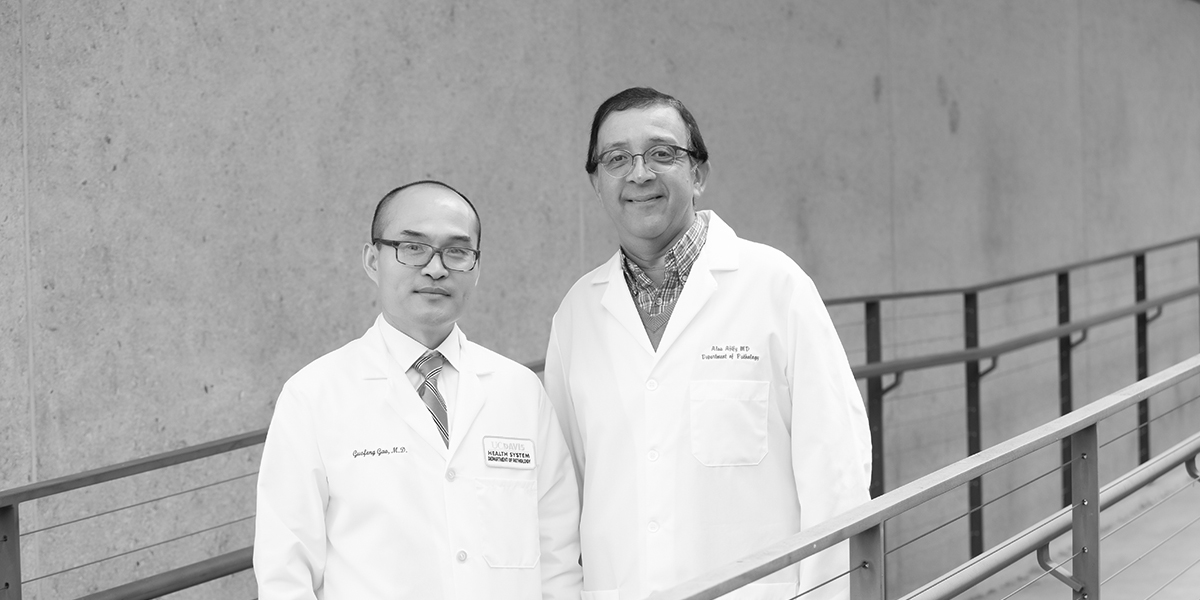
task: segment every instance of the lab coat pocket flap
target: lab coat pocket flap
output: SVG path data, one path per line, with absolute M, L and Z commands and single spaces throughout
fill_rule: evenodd
M 491 568 L 532 568 L 536 566 L 540 557 L 537 481 L 533 479 L 477 478 L 476 487 L 479 498 L 484 536 L 483 558 Z
M 769 382 L 742 380 L 705 380 L 692 382 L 689 387 L 691 440 L 693 456 L 705 466 L 747 466 L 759 464 L 768 453 L 767 437 Z

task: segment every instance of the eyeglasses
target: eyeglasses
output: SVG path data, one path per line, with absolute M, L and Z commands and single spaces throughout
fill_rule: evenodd
M 607 173 L 614 177 L 624 177 L 632 171 L 636 157 L 642 157 L 646 168 L 651 171 L 658 174 L 664 173 L 670 169 L 680 160 L 686 156 L 693 156 L 693 151 L 688 149 L 672 145 L 656 145 L 639 154 L 632 154 L 626 150 L 618 149 L 611 150 L 602 155 L 598 161 Z
M 447 269 L 452 271 L 467 272 L 473 270 L 478 263 L 479 251 L 470 248 L 458 247 L 446 247 L 438 248 L 425 243 L 410 241 L 396 241 L 377 238 L 373 238 L 372 243 L 394 247 L 397 262 L 404 265 L 417 268 L 424 267 L 429 264 L 435 254 L 440 255 L 443 266 Z

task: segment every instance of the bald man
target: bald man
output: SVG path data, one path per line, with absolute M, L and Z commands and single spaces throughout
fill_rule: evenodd
M 363 267 L 377 288 L 381 314 L 364 336 L 314 361 L 291 378 L 281 391 L 264 448 L 258 483 L 254 565 L 261 600 L 479 599 L 579 599 L 581 583 L 578 532 L 579 504 L 576 477 L 559 424 L 538 378 L 529 369 L 467 340 L 457 324 L 479 279 L 481 225 L 476 210 L 466 197 L 444 183 L 425 180 L 392 190 L 377 204 L 370 242 L 363 248 Z

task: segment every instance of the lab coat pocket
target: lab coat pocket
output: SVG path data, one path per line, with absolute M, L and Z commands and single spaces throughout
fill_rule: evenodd
M 692 453 L 699 462 L 707 466 L 746 466 L 759 464 L 768 452 L 767 434 L 769 382 L 737 380 L 692 381 L 689 387 Z
M 495 568 L 534 568 L 540 557 L 540 534 L 537 507 L 537 482 L 533 479 L 523 480 L 517 479 L 479 478 L 475 480 L 480 503 L 480 514 L 483 520 L 483 557 L 489 566 Z

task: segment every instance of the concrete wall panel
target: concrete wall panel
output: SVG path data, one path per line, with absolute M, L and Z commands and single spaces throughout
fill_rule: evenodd
M 1059 1 L 1035 4 L 1009 1 L 988 3 L 926 2 L 892 4 L 891 34 L 895 143 L 893 147 L 897 285 L 907 289 L 935 287 L 950 281 L 968 284 L 1016 274 L 1080 258 L 1078 221 L 1082 216 L 1080 203 L 1078 33 L 1077 2 Z
M 30 470 L 32 434 L 29 419 L 29 349 L 26 262 L 25 200 L 22 171 L 23 160 L 21 54 L 21 25 L 18 2 L 13 1 L 0 2 L 0 107 L 0 296 L 6 299 L 0 306 L 0 384 L 0 462 L 0 482 L 10 485 L 29 483 L 34 475 Z
M 1083 14 L 1081 42 L 1085 144 L 1082 154 L 1087 173 L 1085 180 L 1088 249 L 1101 253 L 1115 249 L 1131 248 L 1194 233 L 1200 226 L 1196 208 L 1200 203 L 1200 114 L 1194 109 L 1200 93 L 1200 72 L 1194 67 L 1200 60 L 1200 9 L 1192 2 L 1126 3 L 1116 0 L 1091 3 Z
M 56 1 L 0 0 L 0 369 L 0 487 L 5 488 L 264 427 L 281 383 L 305 363 L 362 333 L 379 310 L 359 259 L 375 201 L 393 186 L 418 178 L 443 178 L 476 201 L 484 230 L 481 286 L 462 326 L 473 339 L 524 362 L 542 359 L 551 314 L 572 282 L 615 252 L 617 239 L 582 170 L 591 113 L 604 98 L 630 85 L 651 85 L 683 99 L 697 116 L 713 156 L 712 174 L 700 208 L 714 208 L 744 236 L 780 247 L 808 270 L 826 297 L 974 284 L 1200 231 L 1200 102 L 1200 9 L 1188 2 L 980 2 L 848 0 L 637 4 L 616 0 L 575 5 L 435 1 L 178 5 L 144 2 L 91 6 Z M 885 410 L 888 485 L 892 488 L 964 456 L 962 370 L 948 368 L 907 375 Z M 220 502 L 192 500 L 118 518 L 126 533 L 90 549 L 83 543 L 101 524 L 31 536 L 26 554 L 29 576 L 76 564 L 96 550 L 115 552 L 243 517 L 249 491 L 238 488 Z M 985 384 L 985 440 L 990 444 L 1054 412 L 1051 349 L 1008 358 Z M 42 527 L 245 473 L 255 458 L 235 458 L 23 507 L 30 527 Z M 962 347 L 961 297 L 884 306 L 885 359 Z M 161 547 L 122 566 L 42 582 L 34 596 L 75 595 L 246 541 L 247 531 L 232 526 L 216 535 Z M 1097 398 L 1133 381 L 1130 322 L 1095 329 L 1077 353 L 1078 403 Z M 1051 290 L 1041 284 L 981 296 L 983 342 L 999 342 L 1054 322 Z M 1091 270 L 1073 280 L 1074 315 L 1096 314 L 1133 300 L 1128 264 Z M 909 589 L 965 548 L 956 525 L 894 556 L 903 567 L 891 583 Z M 1197 348 L 1195 303 L 1167 311 L 1153 331 L 1155 369 Z M 912 539 L 965 503 L 963 493 L 888 526 L 895 540 Z M 1152 295 L 1197 275 L 1194 253 L 1151 264 Z M 864 359 L 861 306 L 847 306 L 834 315 L 856 364 Z M 988 494 L 997 493 L 1043 465 L 1035 460 L 989 479 Z M 185 597 L 249 597 L 249 580 L 236 579 Z M 1036 488 L 1030 497 L 999 502 L 1018 514 L 1054 492 Z M 998 508 L 987 512 L 989 530 L 1008 532 L 1018 525 Z M 923 543 L 952 550 L 922 563 Z

